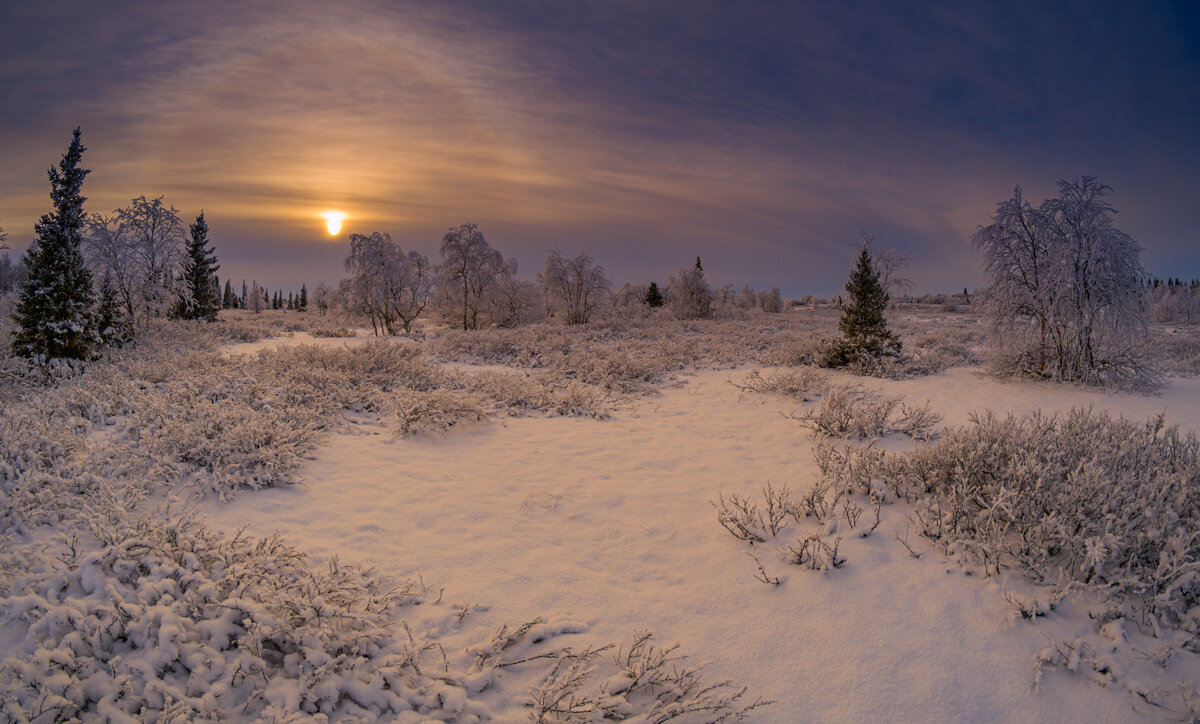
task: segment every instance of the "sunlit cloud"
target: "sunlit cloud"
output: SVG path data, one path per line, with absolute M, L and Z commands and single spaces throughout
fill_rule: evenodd
M 756 3 L 732 12 L 717 4 L 564 6 L 551 13 L 539 5 L 288 3 L 286 13 L 268 4 L 149 9 L 132 22 L 117 9 L 96 12 L 80 51 L 91 55 L 87 69 L 52 57 L 43 66 L 15 53 L 0 64 L 7 77 L 25 73 L 29 84 L 5 83 L 38 121 L 0 120 L 19 150 L 0 178 L 10 242 L 22 243 L 45 204 L 44 169 L 56 158 L 75 124 L 84 125 L 90 209 L 111 210 L 139 194 L 165 194 L 179 209 L 205 208 L 229 273 L 246 273 L 260 246 L 312 245 L 313 260 L 286 273 L 332 279 L 340 272 L 337 253 L 315 215 L 334 208 L 347 216 L 340 232 L 385 231 L 432 254 L 445 227 L 472 220 L 530 272 L 551 246 L 586 250 L 624 278 L 660 277 L 700 253 L 716 278 L 828 292 L 831 269 L 845 266 L 846 249 L 864 229 L 915 257 L 919 284 L 962 286 L 978 267 L 964 240 L 1015 184 L 1050 187 L 1058 176 L 1097 173 L 1118 187 L 1148 182 L 1130 151 L 1112 147 L 1109 136 L 1135 124 L 1141 111 L 1118 104 L 1127 85 L 1109 89 L 1103 78 L 1078 80 L 1058 58 L 1078 37 L 1048 48 L 1040 36 L 1015 47 L 1003 13 L 917 8 L 906 16 L 839 9 L 812 11 Z M 1055 105 L 1051 89 L 1073 84 L 1087 100 Z M 1173 164 L 1179 150 L 1146 142 L 1157 163 Z M 1115 131 L 1080 123 L 1104 105 Z M 1175 209 L 1169 229 L 1200 220 Z M 47 97 L 35 85 L 57 88 L 67 102 Z M 1200 108 L 1195 89 L 1173 97 Z

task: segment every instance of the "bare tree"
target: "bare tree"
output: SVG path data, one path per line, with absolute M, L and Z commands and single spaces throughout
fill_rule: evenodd
M 885 294 L 893 296 L 893 291 L 909 291 L 913 286 L 912 281 L 906 277 L 900 276 L 902 272 L 907 270 L 911 261 L 911 257 L 899 253 L 894 248 L 880 249 L 875 248 L 875 238 L 866 232 L 862 232 L 860 241 L 855 247 L 855 255 L 856 259 L 863 248 L 867 249 L 872 261 L 874 272 Z
M 712 316 L 713 292 L 704 277 L 703 271 L 697 259 L 697 264 L 691 268 L 681 268 L 677 275 L 670 276 L 667 286 L 667 306 L 678 319 L 702 319 Z
M 515 262 L 507 262 L 499 252 L 491 248 L 476 225 L 468 223 L 448 230 L 443 238 L 440 250 L 441 262 L 437 268 L 439 278 L 440 294 L 447 315 L 459 319 L 462 329 L 476 329 L 479 325 L 486 294 L 499 276 L 505 274 L 512 276 L 516 273 Z
M 545 298 L 539 285 L 532 281 L 515 278 L 515 261 L 509 260 L 513 266 L 512 273 L 503 273 L 498 275 L 494 283 L 489 289 L 485 302 L 486 319 L 500 327 L 511 327 L 543 319 L 547 316 Z
M 568 324 L 586 324 L 600 304 L 604 302 L 611 293 L 612 285 L 605 275 L 603 268 L 595 263 L 587 254 L 582 253 L 569 260 L 564 260 L 559 249 L 554 249 L 548 254 L 545 267 L 538 277 L 544 293 L 554 306 L 562 310 Z
M 1018 187 L 1013 198 L 998 205 L 992 224 L 980 228 L 972 238 L 973 245 L 984 254 L 986 280 L 984 306 L 996 331 L 1005 337 L 1001 363 L 1023 373 L 1096 384 L 1148 384 L 1154 380 L 1144 361 L 1144 302 L 1140 281 L 1144 273 L 1139 260 L 1140 245 L 1114 225 L 1115 210 L 1106 200 L 1111 188 L 1086 175 L 1073 181 L 1059 181 L 1059 198 L 1047 199 L 1036 209 L 1024 200 Z
M 149 200 L 144 195 L 132 200 L 131 205 L 117 210 L 111 215 L 89 215 L 85 246 L 90 263 L 99 274 L 108 273 L 119 301 L 132 321 L 140 319 L 146 325 L 152 317 L 166 314 L 179 295 L 180 277 L 179 272 L 185 256 L 184 225 L 176 208 L 164 204 L 162 196 Z
M 324 281 L 319 282 L 313 293 L 314 302 L 322 316 L 326 315 L 330 307 L 333 291 Z
M 347 288 L 350 306 L 359 313 L 369 317 L 377 335 L 381 330 L 390 335 L 395 333 L 395 324 L 398 320 L 406 333 L 411 331 L 412 325 L 424 311 L 429 301 L 434 275 L 429 259 L 415 250 L 406 253 L 386 234 L 375 232 L 370 235 L 350 234 L 350 251 L 345 260 L 345 268 L 351 275 Z
M 17 288 L 25 279 L 24 266 L 13 262 L 7 253 L 0 257 L 0 296 Z M 0 251 L 10 249 L 6 242 L 8 233 L 0 227 Z
M 250 297 L 248 301 L 248 305 L 256 315 L 264 309 L 265 302 L 262 289 L 258 285 L 256 280 L 253 280 L 250 290 Z

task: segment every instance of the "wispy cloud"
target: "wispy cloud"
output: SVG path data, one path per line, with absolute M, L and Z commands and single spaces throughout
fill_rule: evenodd
M 204 209 L 230 243 L 222 252 L 234 270 L 262 255 L 256 248 L 312 248 L 305 262 L 280 274 L 336 276 L 338 249 L 321 252 L 319 211 L 334 207 L 349 213 L 348 230 L 383 230 L 431 252 L 442 229 L 472 218 L 529 269 L 552 244 L 586 248 L 619 276 L 656 277 L 700 252 L 717 278 L 830 292 L 830 269 L 844 267 L 847 245 L 862 228 L 908 250 L 922 265 L 917 280 L 938 286 L 973 274 L 974 259 L 962 240 L 1016 182 L 1051 184 L 1058 173 L 1137 174 L 1131 150 L 1111 147 L 1133 128 L 1138 140 L 1176 127 L 1172 117 L 1148 130 L 1136 125 L 1150 113 L 1119 103 L 1131 87 L 1151 105 L 1198 72 L 1176 44 L 1158 42 L 1159 66 L 1175 69 L 1142 88 L 1146 70 L 1096 53 L 1095 72 L 1076 72 L 1062 62 L 1088 38 L 1121 39 L 1105 22 L 1090 35 L 1055 35 L 1062 23 L 1030 23 L 999 12 L 920 7 L 900 12 L 887 6 L 798 9 L 786 4 L 505 3 L 285 3 L 76 7 L 62 32 L 73 52 L 56 54 L 47 44 L 68 8 L 19 11 L 0 40 L 14 40 L 0 62 L 0 92 L 28 113 L 0 120 L 7 147 L 0 211 L 16 242 L 44 205 L 44 171 L 75 124 L 84 125 L 92 209 L 111 209 L 135 195 L 165 193 L 180 209 Z M 1172 96 L 1200 109 L 1195 85 Z

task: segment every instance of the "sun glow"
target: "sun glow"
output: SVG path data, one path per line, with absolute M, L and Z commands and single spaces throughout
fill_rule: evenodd
M 334 211 L 328 211 L 319 215 L 326 220 L 326 227 L 330 236 L 336 236 L 341 230 L 343 220 L 347 217 L 345 213 Z

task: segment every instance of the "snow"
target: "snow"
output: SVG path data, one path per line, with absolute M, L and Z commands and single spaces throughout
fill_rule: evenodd
M 776 704 L 750 714 L 752 721 L 1125 721 L 1162 718 L 1162 710 L 1135 711 L 1129 695 L 1050 668 L 1039 691 L 1033 690 L 1033 657 L 1052 639 L 1094 631 L 1082 604 L 1065 607 L 1034 624 L 1014 623 L 998 579 L 985 579 L 941 556 L 915 534 L 909 540 L 924 556 L 914 560 L 891 533 L 905 528 L 905 505 L 885 506 L 880 528 L 868 539 L 843 530 L 845 567 L 821 573 L 786 564 L 758 546 L 758 559 L 780 587 L 757 582 L 751 547 L 728 536 L 710 504 L 721 493 L 755 494 L 767 481 L 801 491 L 817 480 L 810 432 L 784 414 L 800 406 L 779 396 L 743 394 L 727 382 L 746 376 L 742 370 L 695 372 L 684 383 L 618 408 L 612 419 L 519 417 L 453 430 L 447 435 L 395 439 L 390 428 L 357 425 L 353 434 L 335 434 L 300 471 L 304 485 L 245 493 L 228 503 L 209 502 L 203 513 L 215 527 L 262 536 L 279 531 L 290 543 L 314 555 L 364 563 L 397 578 L 416 574 L 451 600 L 487 604 L 480 614 L 495 624 L 543 617 L 577 631 L 582 645 L 627 640 L 634 630 L 653 630 L 659 642 L 678 642 L 694 659 L 709 660 L 708 677 L 734 679 Z M 1165 412 L 1169 422 L 1200 430 L 1200 379 L 1176 379 L 1154 396 L 990 379 L 972 368 L 953 368 L 935 376 L 886 382 L 831 373 L 832 379 L 864 385 L 918 404 L 928 399 L 947 425 L 964 424 L 972 411 L 1023 412 L 1090 406 L 1140 420 Z M 284 343 L 359 344 L 364 337 L 308 340 L 299 332 Z M 281 340 L 231 346 L 230 352 L 250 352 Z M 513 720 L 526 719 L 527 711 L 492 706 Z M 912 445 L 888 439 L 888 447 Z

